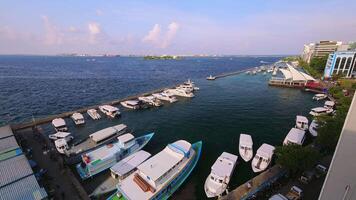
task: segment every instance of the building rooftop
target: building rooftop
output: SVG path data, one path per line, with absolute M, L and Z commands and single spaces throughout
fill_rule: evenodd
M 356 199 L 356 190 L 355 186 L 356 174 L 356 158 L 355 154 L 356 148 L 355 143 L 356 145 L 356 95 L 354 95 L 353 99 L 344 124 L 330 167 L 323 186 L 318 200 L 341 199 Z

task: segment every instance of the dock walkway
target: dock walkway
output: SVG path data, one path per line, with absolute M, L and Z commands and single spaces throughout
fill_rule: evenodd
M 287 171 L 283 168 L 277 165 L 274 165 L 274 166 L 258 175 L 230 192 L 226 195 L 221 197 L 220 200 L 245 199 L 247 199 L 271 184 L 272 183 L 287 173 Z M 248 183 L 250 183 L 251 187 L 249 188 L 247 187 Z

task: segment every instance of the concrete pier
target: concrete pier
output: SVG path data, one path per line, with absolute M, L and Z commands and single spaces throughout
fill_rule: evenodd
M 286 174 L 287 171 L 279 166 L 278 165 L 274 165 L 274 166 L 268 169 L 240 186 L 230 192 L 226 195 L 221 197 L 220 199 L 223 200 L 247 199 L 263 189 L 281 177 Z M 250 184 L 250 187 L 248 187 L 248 184 Z
M 219 75 L 214 76 L 216 79 L 225 77 L 230 76 L 236 75 L 249 71 L 253 70 L 255 68 L 248 68 L 250 69 L 246 69 L 233 72 L 228 73 L 224 73 Z

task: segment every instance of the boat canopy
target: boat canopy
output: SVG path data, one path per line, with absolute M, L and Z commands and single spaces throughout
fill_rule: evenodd
M 93 141 L 98 142 L 107 138 L 122 131 L 128 127 L 124 124 L 120 124 L 115 126 L 106 128 L 98 131 L 88 136 L 93 140 Z
M 132 134 L 128 133 L 126 134 L 125 134 L 121 136 L 120 136 L 117 138 L 120 144 L 121 143 L 123 145 L 129 142 L 134 139 L 134 136 Z
M 54 134 L 51 135 L 56 137 L 59 138 L 64 138 L 72 134 L 68 132 L 58 132 Z
M 295 128 L 292 128 L 289 132 L 286 137 L 287 140 L 296 144 L 301 144 L 305 136 L 305 131 Z
M 257 154 L 263 157 L 264 157 L 268 158 L 272 156 L 275 148 L 274 146 L 273 146 L 265 143 L 261 145 L 257 151 Z
M 62 118 L 57 118 L 52 120 L 52 124 L 56 127 L 59 127 L 67 125 L 66 124 L 64 119 Z
M 297 115 L 296 120 L 298 122 L 304 123 L 308 124 L 308 119 L 304 116 Z
M 84 118 L 84 116 L 80 113 L 74 113 L 72 116 L 73 119 L 76 120 L 83 120 Z
M 138 105 L 139 101 L 135 100 L 127 100 L 129 101 L 124 101 L 125 103 L 129 105 L 134 105 L 132 106 L 137 105 Z
M 239 143 L 240 141 L 240 146 L 252 147 L 253 143 L 251 136 L 246 134 L 240 134 L 240 138 Z
M 112 167 L 110 169 L 112 172 L 120 176 L 124 176 L 128 173 L 133 170 L 139 165 L 151 156 L 151 154 L 145 151 L 141 150 L 129 156 L 117 163 Z
M 155 183 L 171 169 L 181 161 L 184 157 L 184 155 L 180 153 L 178 153 L 167 146 L 165 149 L 160 152 L 143 163 L 137 167 L 140 172 L 144 175 L 150 180 L 153 180 Z M 172 144 L 180 145 L 176 143 L 180 141 L 178 141 Z M 188 143 L 189 145 L 190 147 L 190 143 L 184 141 L 184 143 Z M 184 149 L 187 147 L 182 147 L 180 148 Z
M 324 105 L 325 106 L 330 107 L 334 107 L 335 103 L 336 102 L 330 101 L 326 101 Z
M 321 94 L 315 94 L 315 97 L 325 97 L 327 95 L 325 94 L 319 93 Z
M 238 156 L 225 152 L 223 152 L 220 156 L 215 162 L 211 168 L 211 172 L 216 175 L 223 178 L 231 175 L 231 173 L 233 169 L 238 158 Z

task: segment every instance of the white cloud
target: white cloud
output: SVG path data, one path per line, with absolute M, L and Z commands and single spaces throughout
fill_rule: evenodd
M 97 37 L 101 32 L 100 26 L 99 24 L 95 22 L 92 22 L 88 24 L 88 28 L 90 37 L 89 38 L 89 42 L 93 44 L 97 42 Z
M 175 37 L 179 28 L 180 27 L 178 23 L 174 22 L 173 22 L 169 24 L 167 28 L 167 32 L 164 34 L 162 34 L 161 27 L 159 24 L 155 24 L 151 30 L 149 32 L 142 40 L 144 42 L 154 44 L 152 45 L 165 49 L 163 48 L 167 48 L 170 45 L 172 41 Z
M 165 48 L 169 46 L 174 38 L 175 38 L 176 34 L 179 29 L 179 27 L 180 27 L 178 23 L 174 22 L 173 22 L 168 25 L 168 30 L 161 46 L 161 48 Z
M 161 28 L 159 24 L 155 24 L 154 26 L 149 32 L 143 39 L 143 42 L 148 42 L 155 43 L 159 41 L 161 30 Z
M 50 22 L 49 18 L 45 15 L 43 15 L 42 17 L 41 15 L 44 24 L 45 34 L 44 44 L 47 45 L 57 45 L 62 44 L 62 35 L 58 29 L 54 24 Z

